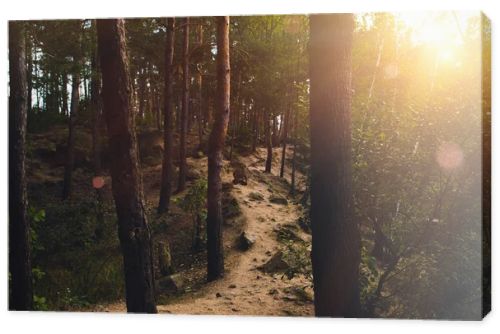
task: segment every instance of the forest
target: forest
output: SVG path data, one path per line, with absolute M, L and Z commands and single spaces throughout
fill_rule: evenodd
M 9 310 L 341 317 L 460 319 L 481 319 L 490 310 L 490 202 L 491 28 L 488 18 L 477 12 L 384 13 L 9 21 Z

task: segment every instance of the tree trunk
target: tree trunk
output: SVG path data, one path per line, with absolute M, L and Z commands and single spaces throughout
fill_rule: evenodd
M 296 181 L 296 158 L 298 142 L 297 124 L 298 120 L 298 110 L 294 110 L 293 129 L 293 151 L 291 167 L 291 188 L 290 192 L 292 196 L 295 195 Z
M 279 137 L 280 130 L 279 132 L 277 121 L 277 117 L 273 115 L 271 123 L 272 125 L 272 135 L 271 133 L 272 141 L 272 147 L 279 146 L 279 141 L 280 135 Z
M 62 106 L 62 114 L 64 115 L 68 115 L 68 92 L 67 88 L 68 82 L 68 78 L 66 73 L 63 73 L 62 82 L 62 97 L 63 101 Z
M 269 115 L 269 113 L 266 108 L 265 115 L 264 125 L 265 127 L 265 132 L 267 151 L 267 156 L 265 166 L 265 173 L 271 173 L 272 163 L 272 150 L 273 146 L 271 130 L 271 121 Z
M 173 95 L 173 67 L 174 45 L 174 32 L 175 18 L 167 18 L 167 29 L 166 44 L 165 59 L 164 110 L 164 150 L 162 166 L 162 174 L 160 194 L 160 198 L 158 208 L 158 213 L 168 212 L 172 188 L 173 168 L 172 156 L 173 148 Z
M 25 53 L 26 61 L 28 62 L 27 67 L 27 115 L 31 114 L 32 110 L 32 100 L 33 80 L 32 76 L 33 68 L 33 61 L 32 56 L 33 44 L 31 40 L 31 36 L 27 33 L 25 31 L 26 43 L 26 49 Z
M 351 52 L 354 23 L 352 14 L 335 14 L 333 15 L 313 15 L 310 19 L 310 77 L 311 165 L 311 212 L 312 234 L 312 258 L 315 296 L 314 300 L 316 316 L 353 317 L 359 315 L 359 286 L 360 238 L 357 222 L 353 219 L 351 159 Z
M 97 50 L 95 49 L 92 56 L 91 63 L 91 85 L 90 89 L 91 97 L 91 103 L 93 119 L 93 131 L 92 135 L 93 151 L 94 175 L 101 175 L 102 171 L 101 158 L 101 127 L 102 115 L 101 92 L 101 86 L 99 68 Z
M 242 74 L 241 69 L 238 73 L 237 77 L 236 96 L 234 100 L 234 104 L 235 108 L 233 108 L 232 114 L 232 118 L 230 124 L 232 124 L 231 129 L 230 142 L 229 161 L 232 161 L 234 147 L 237 136 L 239 125 L 239 121 L 240 105 L 240 101 Z
M 135 114 L 132 109 L 131 102 L 131 84 L 129 73 L 124 20 L 120 19 L 97 19 L 98 49 L 102 74 L 102 83 L 103 109 L 108 131 L 110 163 L 110 172 L 112 180 L 112 190 L 118 218 L 118 232 L 123 255 L 125 278 L 127 311 L 141 313 L 156 313 L 152 248 L 152 243 L 144 206 L 142 182 L 138 166 L 137 143 L 135 128 Z
M 201 67 L 199 66 L 197 73 L 198 97 L 198 108 L 197 121 L 198 127 L 199 147 L 202 148 L 203 144 L 203 126 L 202 122 L 203 116 L 203 79 Z M 198 34 L 197 39 L 198 37 L 197 43 L 199 48 L 202 48 L 203 44 L 203 24 L 198 25 Z
M 283 125 L 282 146 L 282 153 L 281 160 L 280 173 L 280 177 L 283 178 L 284 176 L 284 171 L 286 156 L 286 152 L 288 136 L 288 132 L 289 120 L 291 102 L 290 100 L 290 104 L 284 114 L 283 122 L 282 127 Z
M 225 141 L 229 119 L 230 107 L 230 70 L 229 47 L 229 16 L 217 17 L 217 108 L 213 126 L 209 141 L 208 166 L 207 223 L 207 280 L 211 281 L 223 276 L 224 268 L 224 256 L 223 251 L 222 228 L 221 191 L 221 173 L 223 162 L 223 149 Z
M 161 112 L 159 94 L 159 90 L 160 90 L 157 84 L 156 83 L 153 87 L 153 97 L 152 95 L 153 101 L 153 110 L 155 117 L 156 124 L 157 130 L 161 131 L 162 130 L 161 119 Z
M 189 18 L 185 18 L 183 21 L 184 26 L 183 33 L 183 88 L 182 107 L 180 127 L 179 162 L 179 167 L 178 192 L 185 190 L 187 164 L 186 163 L 186 150 L 187 152 L 186 144 L 188 127 L 189 89 Z
M 143 119 L 145 115 L 145 98 L 146 82 L 144 71 L 146 70 L 142 69 L 141 69 L 139 74 L 138 83 L 138 92 L 137 94 L 139 102 L 138 106 L 138 110 L 139 116 Z
M 25 41 L 23 22 L 10 21 L 9 26 L 9 84 L 10 88 L 9 103 L 9 261 L 10 287 L 9 310 L 31 310 L 33 306 L 33 298 L 30 247 L 30 231 L 29 220 L 27 216 L 27 202 L 25 168 L 27 109 L 27 89 Z
M 66 154 L 66 162 L 65 166 L 62 199 L 65 200 L 71 196 L 72 190 L 72 174 L 74 167 L 74 157 L 75 135 L 75 127 L 78 111 L 80 96 L 79 90 L 80 80 L 80 72 L 81 50 L 77 50 L 74 56 L 74 60 L 76 68 L 72 76 L 71 108 L 69 117 L 67 149 Z M 81 24 L 78 20 L 77 24 L 79 29 Z M 80 34 L 80 41 L 81 39 L 81 32 Z
M 254 105 L 252 109 L 253 109 L 252 114 L 252 152 L 255 152 L 256 150 L 257 143 L 258 139 L 258 114 L 257 110 Z

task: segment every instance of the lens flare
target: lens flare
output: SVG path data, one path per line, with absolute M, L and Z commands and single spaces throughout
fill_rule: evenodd
M 101 188 L 105 185 L 105 181 L 104 177 L 100 176 L 97 176 L 92 179 L 92 185 L 94 189 L 99 189 Z
M 457 168 L 462 165 L 464 158 L 463 151 L 460 146 L 455 143 L 449 142 L 445 142 L 440 145 L 436 153 L 436 160 L 439 166 L 443 169 L 448 170 L 452 170 Z

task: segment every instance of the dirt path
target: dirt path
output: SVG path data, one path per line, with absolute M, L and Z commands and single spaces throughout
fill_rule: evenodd
M 297 295 L 294 291 L 307 286 L 306 291 L 310 294 L 310 282 L 302 275 L 289 279 L 285 277 L 281 273 L 269 274 L 261 272 L 257 267 L 268 261 L 279 250 L 281 245 L 277 240 L 276 230 L 280 224 L 296 224 L 297 219 L 301 213 L 299 208 L 288 199 L 288 205 L 270 203 L 269 198 L 272 194 L 286 197 L 287 191 L 286 185 L 275 175 L 263 174 L 262 153 L 240 159 L 248 168 L 250 174 L 247 185 L 235 185 L 231 192 L 240 205 L 242 215 L 246 220 L 245 233 L 255 239 L 255 243 L 246 253 L 234 249 L 234 240 L 224 240 L 225 248 L 230 249 L 226 264 L 226 272 L 224 278 L 205 285 L 200 291 L 188 293 L 164 305 L 158 305 L 159 313 L 190 314 L 254 315 L 292 315 L 313 316 L 313 306 L 311 301 Z M 124 311 L 124 304 L 115 304 L 107 311 Z M 251 193 L 262 195 L 263 199 L 259 200 L 251 200 Z M 309 240 L 310 236 L 298 230 L 301 239 Z M 279 169 L 277 160 L 273 164 L 273 172 L 277 173 Z

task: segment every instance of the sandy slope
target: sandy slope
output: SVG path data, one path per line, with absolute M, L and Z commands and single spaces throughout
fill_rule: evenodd
M 279 249 L 280 245 L 276 238 L 275 228 L 280 224 L 295 223 L 300 214 L 300 208 L 289 200 L 289 205 L 282 205 L 270 203 L 268 199 L 271 193 L 287 196 L 287 188 L 277 175 L 279 168 L 278 151 L 276 151 L 272 175 L 264 174 L 262 158 L 265 153 L 261 150 L 256 154 L 240 159 L 249 168 L 249 176 L 248 185 L 235 185 L 231 192 L 241 206 L 242 214 L 246 219 L 245 232 L 256 239 L 254 246 L 246 252 L 241 252 L 233 248 L 234 240 L 225 240 L 225 245 L 229 250 L 226 262 L 226 273 L 223 279 L 207 284 L 199 291 L 186 294 L 172 301 L 166 305 L 158 305 L 159 313 L 192 314 L 257 315 L 293 315 L 312 316 L 313 312 L 312 302 L 304 300 L 289 292 L 287 288 L 310 286 L 310 281 L 301 276 L 290 280 L 280 274 L 271 275 L 263 273 L 256 268 L 267 261 Z M 124 303 L 106 306 L 106 311 L 125 311 Z M 263 195 L 264 199 L 260 201 L 251 201 L 248 196 L 252 192 L 257 192 Z M 301 237 L 306 240 L 311 237 L 300 232 Z

